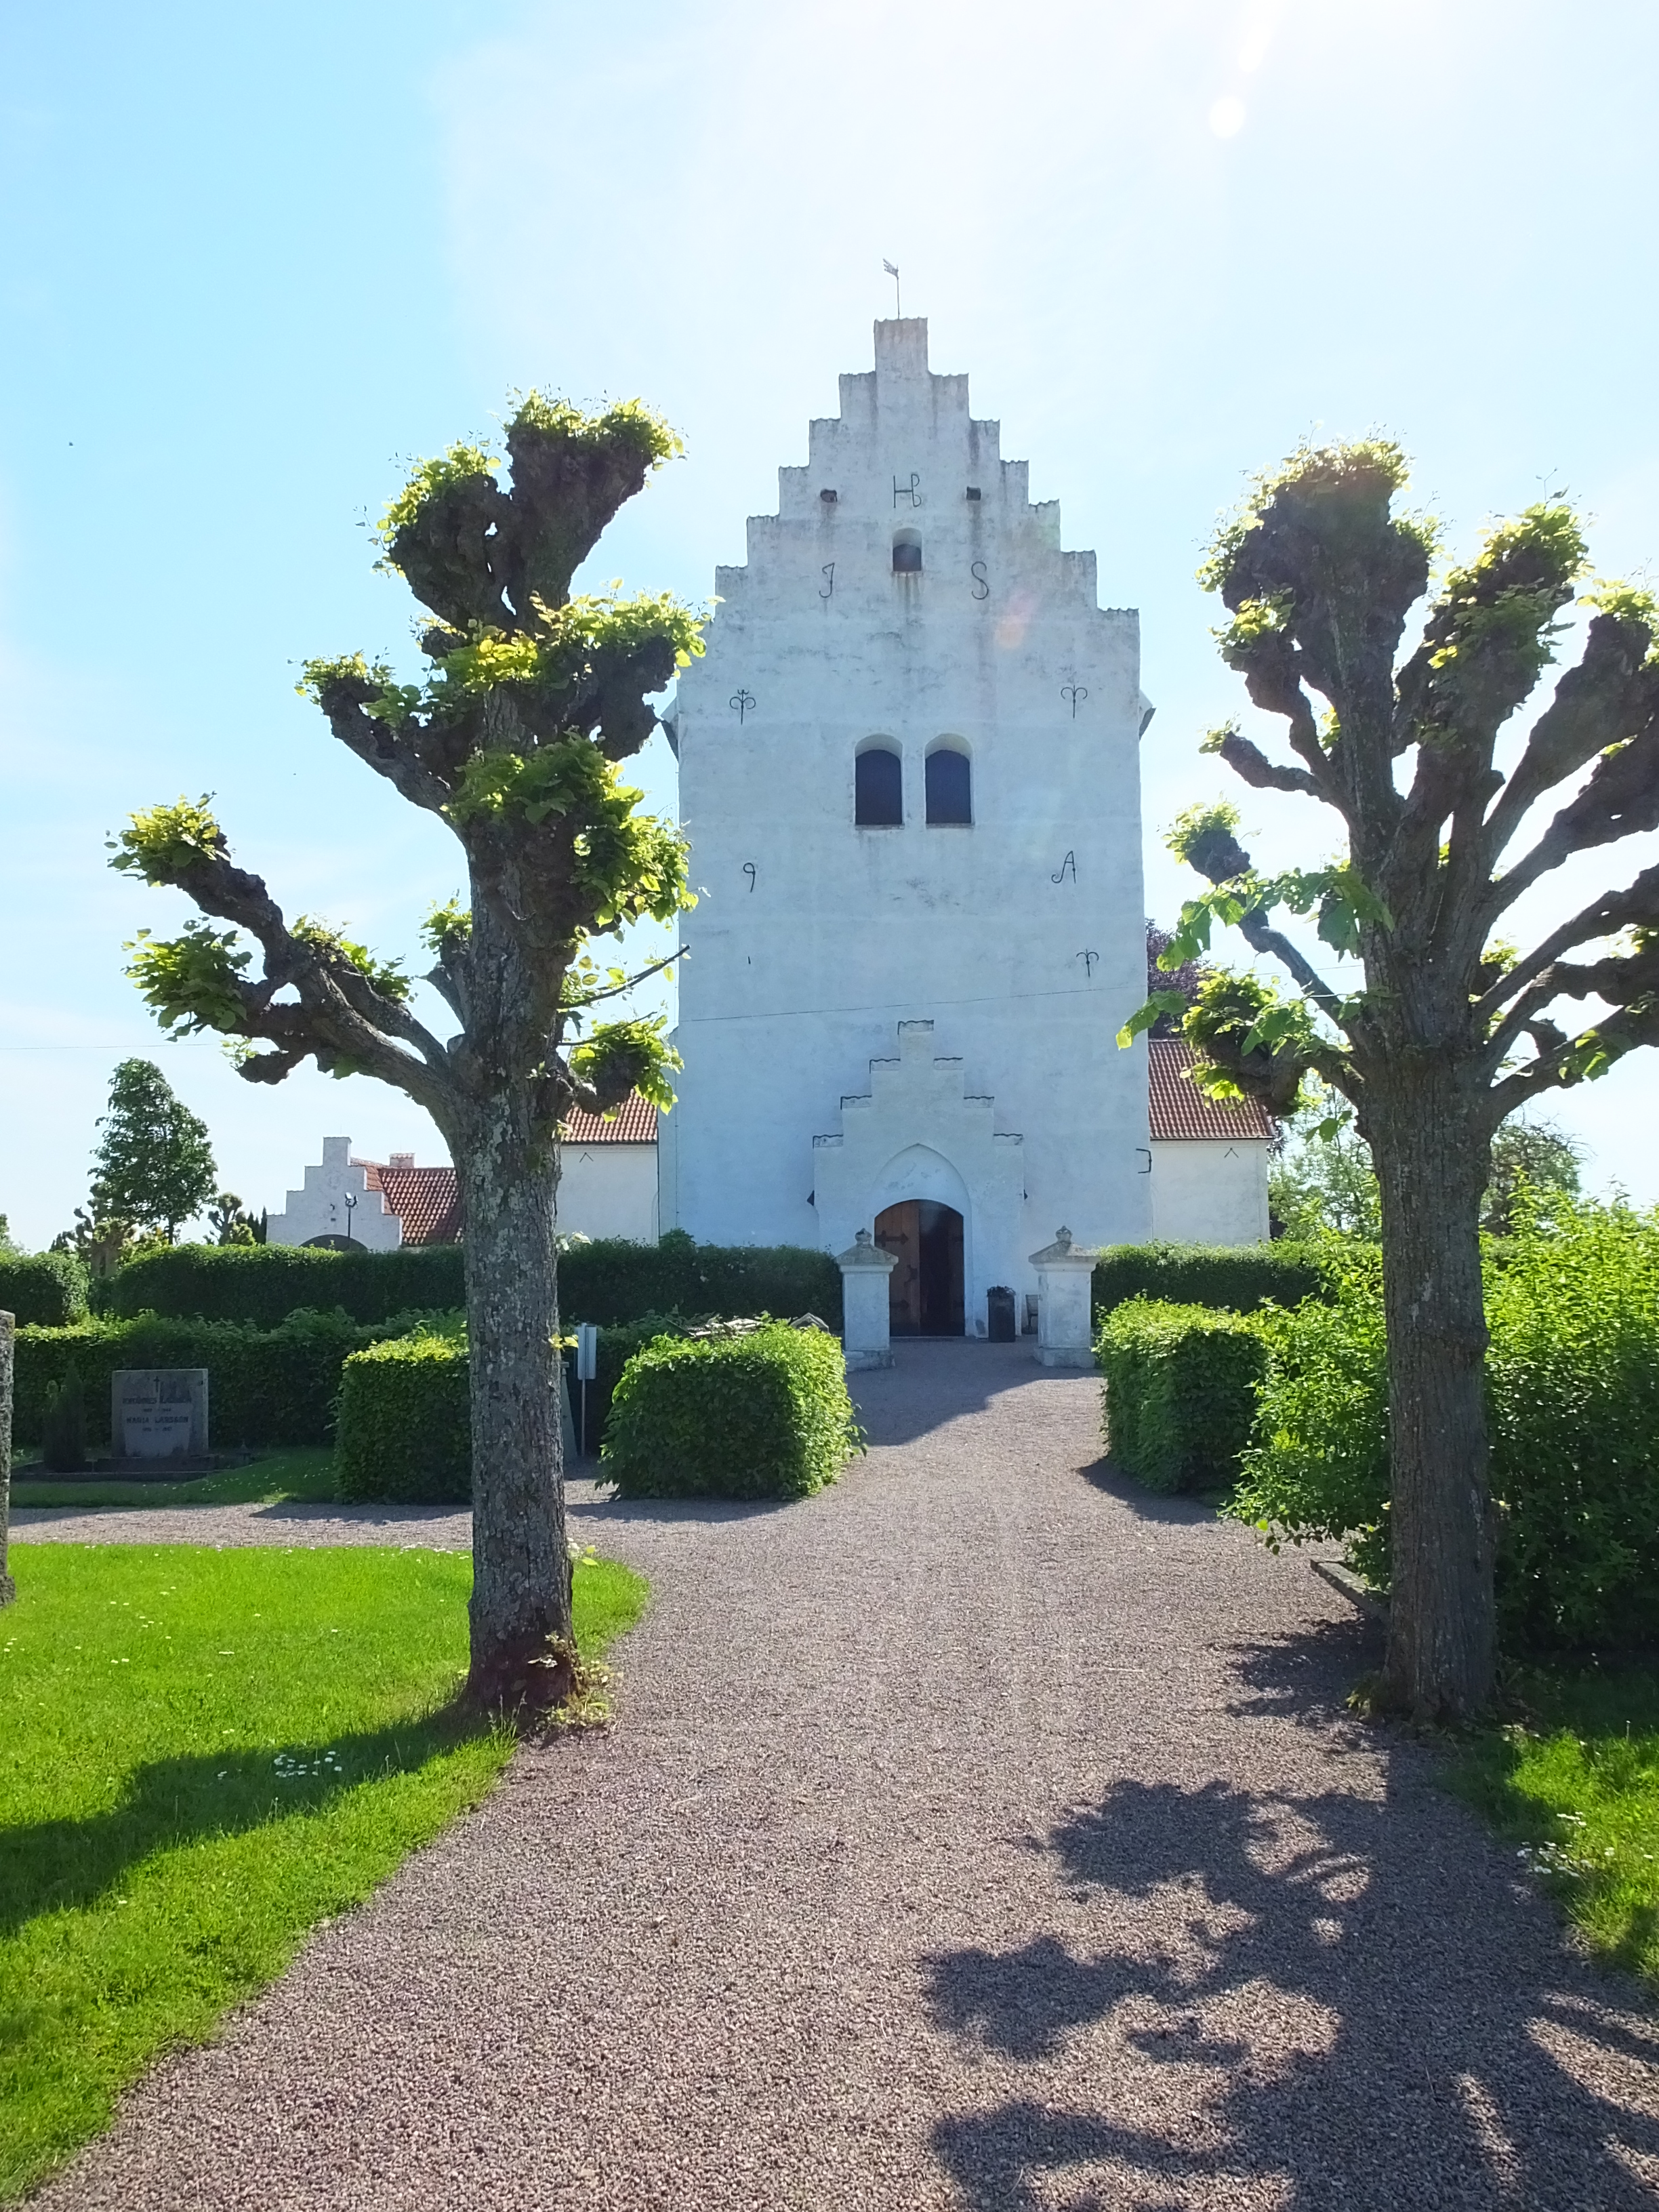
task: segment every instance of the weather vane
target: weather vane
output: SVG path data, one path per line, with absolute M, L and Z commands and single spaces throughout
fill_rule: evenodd
M 900 291 L 900 272 L 898 267 L 884 258 L 883 265 L 884 271 L 891 276 L 895 282 L 896 299 L 896 315 L 902 319 L 902 300 Z

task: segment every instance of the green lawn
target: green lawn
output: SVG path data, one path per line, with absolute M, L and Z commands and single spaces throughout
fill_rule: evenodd
M 11 1553 L 19 1598 L 0 1618 L 0 2198 L 14 2198 L 109 2121 L 118 2094 L 167 2046 L 206 2039 L 223 2011 L 280 1972 L 316 1923 L 367 1897 L 406 1856 L 487 1793 L 511 1753 L 507 1735 L 460 1727 L 446 1709 L 465 1670 L 471 1563 L 466 1555 L 362 1547 L 295 1550 L 21 1544 Z M 647 1585 L 622 1566 L 590 1561 L 576 1571 L 578 1640 L 593 1656 L 639 1616 Z
M 18 1506 L 161 1506 L 248 1502 L 267 1504 L 293 1500 L 328 1501 L 337 1497 L 331 1447 L 284 1448 L 263 1455 L 246 1466 L 186 1480 L 167 1482 L 50 1478 L 38 1474 L 38 1462 L 15 1469 L 11 1484 L 12 1502 Z
M 1659 1987 L 1659 1674 L 1649 1668 L 1621 1667 L 1568 1674 L 1530 1674 L 1518 1687 L 1524 1718 L 1486 1734 L 1459 1758 L 1451 1778 L 1458 1791 L 1481 1810 L 1559 1899 L 1595 1954 Z

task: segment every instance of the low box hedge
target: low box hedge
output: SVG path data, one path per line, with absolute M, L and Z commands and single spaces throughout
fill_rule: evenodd
M 833 1480 L 861 1441 L 847 1386 L 842 1346 L 828 1331 L 769 1322 L 744 1335 L 657 1340 L 629 1358 L 614 1393 L 602 1454 L 602 1470 L 624 1496 L 704 1496 L 743 1498 L 804 1498 Z
M 1103 1377 L 1104 1424 L 1109 1450 L 1114 1463 L 1147 1487 L 1164 1493 L 1230 1487 L 1237 1477 L 1241 1455 L 1249 1438 L 1267 1358 L 1261 1322 L 1251 1316 L 1221 1309 L 1140 1298 L 1119 1305 L 1103 1320 L 1097 1339 L 1096 1358 Z
M 118 1368 L 206 1367 L 210 1376 L 210 1440 L 216 1448 L 327 1443 L 331 1434 L 342 1367 L 348 1356 L 383 1336 L 404 1334 L 420 1316 L 404 1314 L 380 1325 L 360 1323 L 340 1313 L 300 1312 L 268 1331 L 241 1323 L 143 1316 L 119 1321 L 89 1321 L 69 1328 L 20 1328 L 15 1346 L 14 1434 L 19 1444 L 42 1442 L 50 1395 L 74 1370 L 84 1389 L 88 1443 L 95 1450 L 109 1448 L 110 1376 Z
M 1092 1302 L 1097 1313 L 1109 1313 L 1133 1298 L 1249 1312 L 1269 1304 L 1292 1308 L 1310 1297 L 1329 1298 L 1334 1295 L 1331 1267 L 1316 1246 L 1286 1242 L 1250 1246 L 1212 1246 L 1159 1243 L 1105 1248 L 1098 1256 L 1092 1275 Z
M 340 1380 L 335 1454 L 339 1496 L 350 1501 L 467 1502 L 471 1487 L 469 1370 L 465 1342 L 459 1334 L 422 1332 L 372 1345 L 345 1358 Z
M 12 1313 L 18 1326 L 69 1327 L 84 1321 L 88 1314 L 88 1282 L 86 1268 L 81 1260 L 66 1253 L 52 1252 L 35 1255 L 0 1254 L 0 1310 Z

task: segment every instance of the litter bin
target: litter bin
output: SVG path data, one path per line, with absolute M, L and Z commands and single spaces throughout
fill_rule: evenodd
M 1013 1342 L 1016 1338 L 1015 1313 L 1015 1297 L 1012 1289 L 1004 1286 L 991 1286 L 987 1293 L 988 1340 L 998 1342 Z

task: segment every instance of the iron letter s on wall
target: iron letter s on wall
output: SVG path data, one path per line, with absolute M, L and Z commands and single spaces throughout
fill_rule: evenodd
M 975 599 L 982 601 L 990 596 L 990 589 L 985 572 L 987 565 L 984 560 L 977 560 L 970 564 L 970 573 L 975 581 L 971 594 Z

